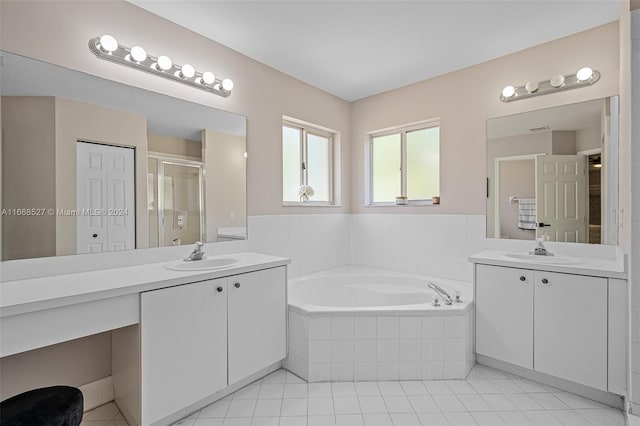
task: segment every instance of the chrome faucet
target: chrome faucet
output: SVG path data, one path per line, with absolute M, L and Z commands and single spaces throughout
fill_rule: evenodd
M 427 284 L 429 288 L 433 289 L 444 301 L 445 305 L 450 305 L 454 302 L 453 301 L 452 297 L 443 289 L 435 283 L 430 282 Z
M 202 260 L 204 257 L 204 252 L 202 249 L 204 245 L 205 244 L 201 241 L 197 241 L 196 243 L 196 247 L 194 249 L 187 258 L 184 259 L 184 261 L 193 261 Z
M 545 238 L 544 237 L 540 237 L 535 240 L 537 244 L 533 251 L 529 253 L 535 255 L 548 256 L 553 256 L 554 254 L 548 251 L 544 245 Z

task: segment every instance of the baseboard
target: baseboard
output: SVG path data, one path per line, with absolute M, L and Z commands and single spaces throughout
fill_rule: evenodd
M 476 354 L 477 363 L 498 369 L 544 384 L 555 387 L 616 408 L 623 409 L 624 403 L 622 396 L 586 386 L 525 368 L 518 366 L 482 355 Z
M 627 425 L 630 426 L 640 426 L 640 416 L 635 415 L 631 413 L 627 412 L 626 415 L 627 421 Z
M 79 387 L 83 395 L 84 403 L 84 411 L 86 412 L 100 406 L 110 402 L 114 400 L 114 391 L 112 377 L 109 376 Z

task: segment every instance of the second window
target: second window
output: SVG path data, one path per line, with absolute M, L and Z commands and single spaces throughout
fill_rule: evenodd
M 430 202 L 433 197 L 439 195 L 439 129 L 439 123 L 434 122 L 422 125 L 397 129 L 370 135 L 370 153 L 369 170 L 370 176 L 369 205 L 394 203 L 398 197 L 406 197 L 410 203 Z

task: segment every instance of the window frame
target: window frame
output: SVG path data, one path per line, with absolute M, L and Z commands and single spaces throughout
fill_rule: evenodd
M 300 157 L 299 161 L 300 171 L 300 186 L 308 184 L 308 134 L 328 139 L 328 180 L 329 201 L 317 201 L 311 200 L 307 202 L 284 200 L 284 192 L 282 195 L 283 206 L 335 206 L 334 189 L 334 155 L 335 133 L 330 131 L 325 130 L 319 127 L 283 118 L 281 128 L 285 127 L 300 130 Z M 281 148 L 282 146 L 282 135 L 281 137 Z
M 367 138 L 367 149 L 365 149 L 366 159 L 365 164 L 366 184 L 365 207 L 394 206 L 404 207 L 407 206 L 434 206 L 433 199 L 407 199 L 407 205 L 399 205 L 394 201 L 373 201 L 374 170 L 373 165 L 373 159 L 374 139 L 379 137 L 400 134 L 400 154 L 401 162 L 400 167 L 401 181 L 400 196 L 407 196 L 407 133 L 436 127 L 440 128 L 440 119 L 438 118 L 376 131 L 368 133 Z M 440 150 L 440 144 L 441 140 L 439 131 L 438 144 L 439 151 L 438 164 L 438 175 L 440 178 L 441 173 Z

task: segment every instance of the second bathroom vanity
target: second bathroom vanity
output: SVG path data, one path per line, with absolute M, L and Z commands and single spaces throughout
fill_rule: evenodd
M 476 305 L 476 351 L 479 363 L 485 363 L 593 398 L 614 403 L 609 397 L 625 394 L 626 338 L 626 298 L 627 286 L 624 272 L 614 260 L 536 256 L 529 258 L 524 255 L 519 258 L 504 252 L 486 250 L 473 256 Z

